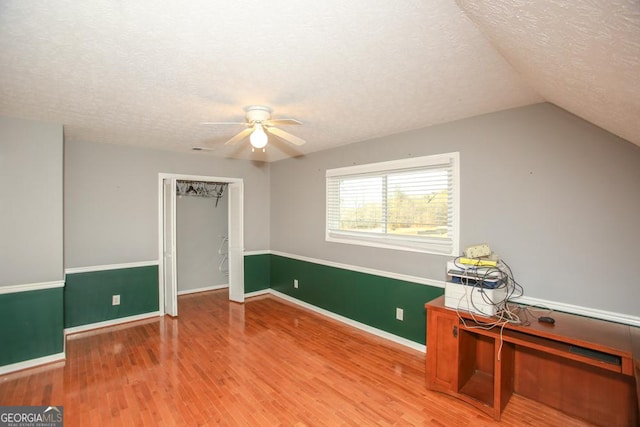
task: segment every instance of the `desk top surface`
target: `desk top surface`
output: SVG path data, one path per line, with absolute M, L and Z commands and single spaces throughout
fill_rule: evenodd
M 554 311 L 547 314 L 537 314 L 541 316 L 549 316 L 555 319 L 555 324 L 540 323 L 535 317 L 530 317 L 528 325 L 507 324 L 505 328 L 524 333 L 565 342 L 631 358 L 633 350 L 632 343 L 632 328 L 635 335 L 639 329 L 628 325 L 561 312 Z M 482 322 L 492 322 L 496 319 L 471 313 L 466 311 L 447 308 L 444 304 L 444 295 L 429 302 L 424 306 L 428 309 L 444 310 L 459 314 L 461 318 L 472 320 L 476 319 Z M 496 330 L 501 329 L 496 326 Z

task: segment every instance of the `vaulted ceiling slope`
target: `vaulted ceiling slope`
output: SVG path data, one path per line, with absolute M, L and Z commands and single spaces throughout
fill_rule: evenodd
M 640 0 L 556 0 L 534 1 L 512 0 L 455 0 L 458 4 L 524 80 L 547 100 L 623 138 L 640 146 Z
M 0 114 L 65 124 L 65 140 L 102 142 L 181 151 L 204 145 L 214 148 L 213 155 L 271 161 L 449 121 L 547 100 L 640 145 L 638 94 L 639 22 L 637 2 L 623 0 L 527 2 L 512 0 L 476 0 L 350 1 L 299 2 L 292 0 L 260 1 L 195 0 L 187 2 L 140 0 L 134 2 L 57 0 L 38 2 L 3 0 L 0 4 Z M 203 121 L 244 121 L 243 107 L 257 104 L 273 106 L 273 118 L 294 117 L 305 124 L 287 130 L 308 141 L 303 147 L 294 147 L 272 137 L 266 153 L 252 153 L 247 143 L 224 147 L 223 143 L 241 129 L 230 126 L 202 126 Z

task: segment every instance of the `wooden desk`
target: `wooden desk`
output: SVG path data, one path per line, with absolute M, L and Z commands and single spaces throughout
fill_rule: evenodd
M 469 403 L 498 420 L 513 392 L 535 400 L 574 416 L 596 424 L 610 426 L 636 426 L 640 421 L 635 374 L 640 383 L 640 332 L 635 327 L 555 311 L 552 316 L 556 321 L 554 325 L 539 323 L 534 318 L 529 326 L 506 325 L 487 330 L 478 328 L 469 312 L 457 311 L 444 307 L 444 296 L 426 304 L 427 316 L 427 345 L 426 374 L 427 384 L 430 389 L 447 393 Z M 475 314 L 476 319 L 487 323 L 492 320 Z

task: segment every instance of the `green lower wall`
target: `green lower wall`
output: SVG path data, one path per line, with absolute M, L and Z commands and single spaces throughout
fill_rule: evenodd
M 63 317 L 63 287 L 33 291 L 4 294 L 0 295 L 0 366 L 7 365 L 63 352 L 64 346 Z
M 90 272 L 67 274 L 64 292 L 64 326 L 67 328 L 99 322 L 156 311 L 158 310 L 158 266 L 139 267 Z M 112 295 L 120 295 L 121 303 L 117 306 L 112 306 Z
M 128 268 L 80 273 L 67 274 L 64 292 L 64 327 L 68 328 L 140 314 L 158 311 L 158 266 L 153 266 Z M 268 289 L 270 282 L 270 254 L 265 254 L 245 256 L 244 260 L 245 274 L 245 293 Z M 121 303 L 118 307 L 111 304 L 113 295 L 121 295 Z
M 440 288 L 394 279 L 298 260 L 271 254 L 271 288 L 305 302 L 351 319 L 421 344 L 426 344 L 426 328 L 425 303 L 443 294 L 444 290 Z M 404 309 L 404 321 L 398 321 L 395 317 L 397 307 Z M 293 279 L 299 279 L 299 289 L 293 287 Z
M 65 287 L 0 295 L 0 366 L 20 362 L 63 352 L 64 329 L 98 322 L 158 311 L 158 266 L 141 267 L 67 274 Z M 415 342 L 425 344 L 425 302 L 442 295 L 443 289 L 309 262 L 271 254 L 244 256 L 245 293 L 272 288 L 302 301 Z M 404 309 L 404 321 L 395 320 L 396 306 Z M 121 295 L 121 305 L 111 305 L 112 295 Z M 299 279 L 299 288 L 294 290 L 293 279 Z
M 248 255 L 244 257 L 244 292 L 248 293 L 267 289 L 270 287 L 271 279 L 271 254 L 261 254 L 259 255 Z

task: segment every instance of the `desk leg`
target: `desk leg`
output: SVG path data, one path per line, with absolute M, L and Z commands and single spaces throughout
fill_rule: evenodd
M 494 372 L 494 418 L 500 421 L 501 414 L 514 391 L 514 373 L 515 345 L 508 343 L 501 343 L 500 337 L 498 336 L 495 343 Z

